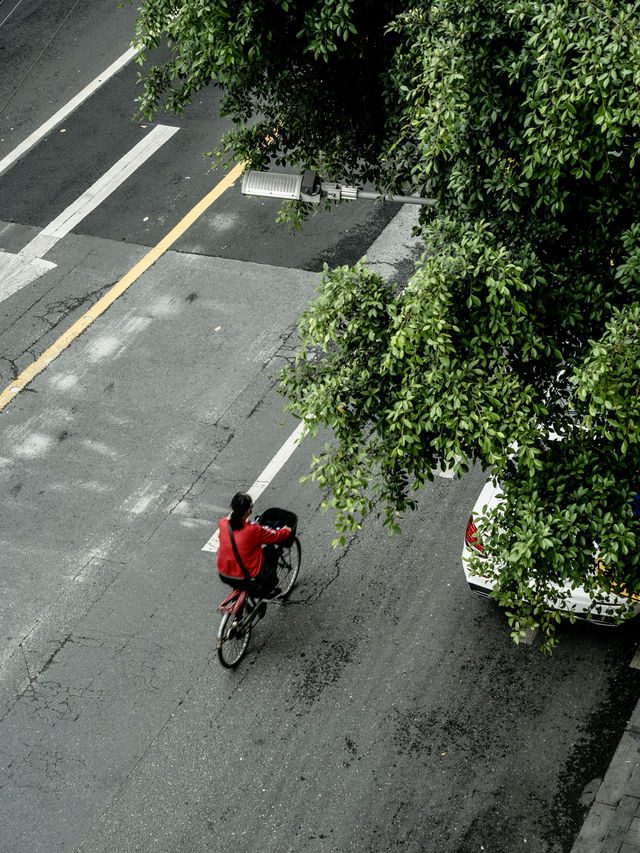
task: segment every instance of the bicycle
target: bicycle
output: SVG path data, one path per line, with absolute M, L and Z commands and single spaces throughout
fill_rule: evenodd
M 216 647 L 219 660 L 224 668 L 234 668 L 241 660 L 247 651 L 253 626 L 266 615 L 268 601 L 253 594 L 247 589 L 234 588 L 217 608 L 223 613 L 216 640 Z M 289 526 L 292 530 L 291 536 L 283 543 L 272 546 L 278 551 L 276 567 L 277 582 L 280 592 L 277 597 L 269 600 L 282 602 L 290 594 L 297 580 L 301 561 L 301 544 L 296 534 L 297 518 L 293 513 L 277 508 L 270 508 L 257 517 L 256 521 L 271 527 Z

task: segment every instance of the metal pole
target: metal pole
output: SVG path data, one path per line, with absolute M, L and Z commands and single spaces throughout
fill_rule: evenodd
M 365 191 L 357 190 L 357 199 L 367 199 L 374 200 L 379 199 L 410 204 L 429 205 L 436 205 L 436 199 L 414 196 L 392 195 L 385 195 L 377 193 Z

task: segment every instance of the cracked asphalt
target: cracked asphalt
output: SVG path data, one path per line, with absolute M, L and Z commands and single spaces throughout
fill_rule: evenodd
M 299 484 L 322 437 L 298 447 L 256 506 L 283 505 L 298 512 L 303 554 L 300 580 L 287 604 L 271 606 L 253 634 L 247 657 L 235 672 L 224 671 L 216 660 L 215 637 L 223 595 L 211 554 L 202 550 L 236 489 L 249 486 L 293 430 L 283 419 L 273 373 L 295 355 L 295 320 L 314 294 L 322 264 L 352 263 L 365 253 L 378 270 L 407 277 L 415 257 L 409 217 L 395 205 L 345 205 L 313 218 L 301 236 L 274 224 L 278 202 L 242 198 L 237 186 L 224 194 L 155 265 L 0 413 L 0 851 L 10 853 L 189 853 L 235 849 L 244 853 L 390 853 L 561 853 L 570 849 L 589 804 L 638 697 L 640 674 L 628 666 L 638 646 L 638 626 L 616 631 L 568 626 L 552 659 L 510 641 L 504 616 L 492 603 L 469 594 L 459 563 L 464 527 L 485 476 L 475 468 L 462 481 L 437 478 L 425 488 L 400 537 L 388 539 L 378 520 L 370 518 L 342 549 L 332 551 L 333 525 L 314 486 Z M 218 180 L 201 156 L 222 129 L 213 89 L 195 101 L 172 140 L 46 255 L 57 266 L 0 304 L 0 381 L 6 386 L 139 260 Z M 147 130 L 130 121 L 136 69 L 127 67 L 0 180 L 0 249 L 17 253 Z M 0 154 L 26 134 L 32 115 L 49 114 L 58 89 L 68 98 L 78 89 L 79 67 L 90 77 L 102 70 L 129 41 L 130 6 L 121 22 L 111 1 L 34 3 L 17 6 L 6 30 L 0 100 L 7 103 Z M 56 22 L 74 8 L 76 13 L 51 52 L 42 53 Z M 41 77 L 24 75 L 39 52 Z
M 581 789 L 602 770 L 638 691 L 638 674 L 624 666 L 634 647 L 634 634 L 569 628 L 552 660 L 508 640 L 505 619 L 491 603 L 468 594 L 458 560 L 467 511 L 484 478 L 477 469 L 461 482 L 437 478 L 427 486 L 401 537 L 390 539 L 373 518 L 338 551 L 331 550 L 332 518 L 320 512 L 320 494 L 299 482 L 322 438 L 298 448 L 258 504 L 290 506 L 299 512 L 303 559 L 300 581 L 287 604 L 269 608 L 238 671 L 224 671 L 215 658 L 215 635 L 224 589 L 215 578 L 214 556 L 201 550 L 234 491 L 249 484 L 292 430 L 282 417 L 273 374 L 295 351 L 295 319 L 318 283 L 315 273 L 170 252 L 90 330 L 52 364 L 0 416 L 3 557 L 5 570 L 0 708 L 0 848 L 19 853 L 38 851 L 218 851 L 231 844 L 244 851 L 474 851 L 561 851 L 568 848 L 582 820 Z M 113 242 L 114 266 L 123 247 Z

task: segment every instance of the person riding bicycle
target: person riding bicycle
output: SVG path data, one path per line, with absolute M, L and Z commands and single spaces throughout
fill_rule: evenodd
M 276 565 L 277 561 L 277 552 L 272 546 L 288 539 L 292 528 L 285 526 L 277 530 L 248 520 L 253 508 L 253 501 L 249 494 L 237 492 L 231 502 L 231 514 L 227 517 L 220 519 L 218 526 L 220 539 L 217 560 L 217 567 L 221 580 L 235 587 L 244 589 L 253 588 L 262 598 L 274 598 L 280 593 L 277 583 Z M 233 543 L 238 554 L 244 570 L 239 563 L 235 553 Z M 230 528 L 233 536 L 232 544 Z

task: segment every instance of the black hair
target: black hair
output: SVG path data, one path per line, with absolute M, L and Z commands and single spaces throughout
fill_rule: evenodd
M 243 524 L 243 518 L 246 512 L 251 509 L 253 502 L 250 494 L 239 492 L 233 496 L 231 503 L 231 509 L 230 522 L 233 530 L 238 530 L 242 528 Z

